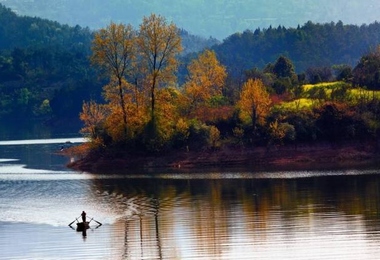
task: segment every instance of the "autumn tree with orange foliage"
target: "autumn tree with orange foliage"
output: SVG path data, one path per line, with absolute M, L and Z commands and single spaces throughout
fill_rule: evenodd
M 242 121 L 246 124 L 250 124 L 255 132 L 257 126 L 259 125 L 263 126 L 265 124 L 266 116 L 270 113 L 271 101 L 269 94 L 266 89 L 262 81 L 258 79 L 249 79 L 243 86 L 240 94 L 240 98 L 237 105 L 240 112 L 239 116 Z
M 181 39 L 178 28 L 172 23 L 168 24 L 165 18 L 158 15 L 153 14 L 148 17 L 144 17 L 142 22 L 137 40 L 137 43 L 139 47 L 139 62 L 146 68 L 145 77 L 148 87 L 150 95 L 150 101 L 151 121 L 155 132 L 156 122 L 156 101 L 157 103 L 156 93 L 159 88 L 166 87 L 171 84 L 173 85 L 176 80 L 175 72 L 176 72 L 178 64 L 177 57 L 182 50 Z
M 101 136 L 98 131 L 103 128 L 103 125 L 108 114 L 107 109 L 104 105 L 100 105 L 93 101 L 89 101 L 91 102 L 84 102 L 82 106 L 82 111 L 80 114 L 80 119 L 84 122 L 84 126 L 81 130 L 82 133 L 88 136 L 93 140 L 91 141 L 99 142 L 103 142 L 103 140 L 100 140 Z
M 227 130 L 221 133 L 215 122 L 225 122 L 232 118 L 234 108 L 223 95 L 223 89 L 227 75 L 225 67 L 218 60 L 214 51 L 206 50 L 188 65 L 189 77 L 181 90 L 176 87 L 177 58 L 182 48 L 178 28 L 172 23 L 168 24 L 164 18 L 153 14 L 143 19 L 139 32 L 135 32 L 130 25 L 116 24 L 112 23 L 94 35 L 92 60 L 93 64 L 101 68 L 109 78 L 109 83 L 102 89 L 106 104 L 100 105 L 93 102 L 83 104 L 81 118 L 85 123 L 84 131 L 92 137 L 111 144 L 143 145 L 146 151 L 160 151 L 163 147 L 171 144 L 176 147 L 184 145 L 189 149 L 190 142 L 201 143 L 213 148 L 219 147 L 221 137 Z M 271 104 L 269 96 L 261 80 L 250 80 L 244 84 L 238 104 L 241 120 L 248 124 L 252 124 L 254 131 L 257 125 L 263 125 Z
M 136 34 L 131 25 L 117 24 L 111 22 L 111 24 L 105 28 L 95 33 L 92 48 L 93 53 L 91 59 L 93 64 L 101 68 L 104 73 L 110 78 L 110 83 L 108 87 L 116 88 L 117 94 L 117 104 L 120 108 L 116 108 L 117 111 L 121 111 L 122 125 L 124 139 L 127 135 L 127 112 L 125 96 L 126 94 L 126 84 L 125 80 L 128 75 L 130 75 L 133 68 L 133 63 L 136 56 L 136 46 L 135 42 Z M 114 91 L 106 91 L 106 95 L 110 92 Z
M 162 16 L 153 15 L 144 18 L 138 32 L 133 29 L 131 25 L 118 24 L 112 23 L 107 27 L 96 32 L 93 42 L 91 61 L 96 66 L 109 78 L 109 82 L 103 89 L 103 94 L 106 102 L 105 106 L 108 112 L 108 116 L 104 118 L 103 127 L 106 135 L 110 136 L 113 142 L 120 143 L 130 140 L 143 133 L 145 128 L 149 130 L 152 122 L 153 131 L 148 138 L 156 138 L 156 113 L 163 117 L 159 126 L 171 125 L 174 129 L 176 119 L 169 116 L 174 115 L 173 108 L 173 96 L 162 90 L 175 85 L 176 80 L 175 73 L 177 69 L 177 57 L 182 49 L 178 28 L 172 23 L 168 24 Z M 91 118 L 90 111 L 85 106 L 81 118 L 88 123 L 92 122 L 85 118 Z M 161 133 L 172 133 L 167 126 Z M 87 126 L 85 132 L 92 128 Z M 158 101 L 163 102 L 157 106 Z M 165 123 L 169 120 L 171 124 Z
M 133 139 L 141 132 L 148 120 L 148 111 L 145 106 L 139 106 L 138 99 L 142 95 L 139 91 L 137 98 L 132 84 L 131 84 L 124 79 L 122 79 L 121 84 L 123 95 L 125 114 L 128 119 L 127 135 L 125 135 L 123 121 L 121 119 L 124 115 L 123 109 L 119 104 L 119 87 L 115 87 L 119 84 L 113 80 L 103 88 L 103 95 L 107 103 L 106 105 L 109 111 L 109 115 L 106 119 L 104 127 L 107 132 L 107 134 L 111 136 L 114 142 L 123 142 L 127 139 Z
M 222 87 L 224 86 L 227 75 L 226 69 L 218 60 L 214 51 L 206 50 L 199 55 L 197 59 L 193 60 L 188 67 L 188 72 L 189 74 L 188 79 L 184 86 L 184 93 L 186 100 L 186 110 L 190 115 L 199 112 L 198 110 L 202 110 L 209 105 L 211 99 L 218 96 L 222 96 Z

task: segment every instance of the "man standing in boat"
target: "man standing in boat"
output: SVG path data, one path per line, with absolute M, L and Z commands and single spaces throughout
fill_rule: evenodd
M 84 211 L 83 210 L 81 214 L 82 220 L 82 222 L 85 223 L 86 221 L 86 212 Z

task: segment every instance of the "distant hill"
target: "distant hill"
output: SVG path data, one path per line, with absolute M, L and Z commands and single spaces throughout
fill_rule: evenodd
M 88 58 L 94 31 L 87 27 L 65 25 L 44 18 L 21 16 L 0 4 L 0 117 L 30 116 L 59 117 L 77 116 L 83 100 L 95 99 L 100 98 L 102 84 L 91 67 Z M 180 30 L 185 52 L 181 59 L 181 65 L 178 75 L 180 85 L 187 76 L 186 66 L 196 53 L 207 47 L 214 49 L 219 59 L 226 67 L 230 75 L 239 77 L 244 71 L 255 67 L 262 68 L 282 55 L 291 59 L 298 73 L 304 72 L 308 67 L 323 66 L 331 66 L 335 64 L 346 64 L 355 66 L 361 56 L 373 48 L 380 44 L 380 23 L 375 22 L 367 25 L 347 25 L 342 22 L 318 23 L 308 22 L 301 26 L 289 28 L 282 26 L 251 30 L 246 30 L 242 33 L 235 33 L 226 38 L 222 43 L 213 38 L 205 38 L 193 35 L 184 30 Z M 61 1 L 62 6 L 75 1 Z M 31 0 L 27 3 L 41 4 L 41 2 Z M 75 3 L 83 3 L 87 0 L 79 0 Z
M 0 4 L 0 49 L 6 50 L 16 48 L 22 48 L 55 46 L 58 45 L 66 49 L 70 49 L 76 45 L 76 47 L 84 46 L 88 47 L 92 40 L 92 32 L 87 28 L 83 28 L 79 26 L 72 27 L 49 20 L 36 17 L 19 16 L 8 8 Z
M 269 63 L 273 63 L 281 54 L 291 59 L 298 73 L 302 72 L 311 67 L 328 67 L 339 64 L 346 64 L 351 66 L 355 66 L 361 57 L 372 49 L 377 47 L 380 43 L 380 23 L 376 22 L 366 25 L 359 26 L 355 25 L 346 25 L 341 22 L 335 23 L 332 22 L 323 24 L 308 22 L 303 25 L 296 28 L 273 27 L 252 31 L 248 30 L 242 33 L 236 33 L 228 37 L 220 44 L 214 47 L 220 61 L 227 66 L 229 73 L 236 74 L 242 73 L 244 70 L 251 69 L 255 67 L 262 68 Z
M 26 48 L 24 47 L 54 45 L 58 44 L 68 48 L 73 46 L 65 46 L 65 42 L 71 42 L 71 44 L 75 44 L 86 47 L 86 52 L 88 52 L 92 39 L 92 32 L 95 31 L 87 27 L 82 27 L 78 25 L 74 26 L 59 23 L 52 20 L 44 19 L 40 17 L 20 16 L 9 8 L 1 4 L 1 0 L 0 1 L 0 49 L 11 49 L 15 47 Z M 207 47 L 220 43 L 219 41 L 214 38 L 206 38 L 199 36 L 193 35 L 185 30 L 181 30 L 182 44 L 183 44 L 184 54 L 195 52 L 197 52 Z M 30 3 L 32 1 L 25 1 L 26 3 Z
M 26 118 L 41 117 L 45 118 L 54 117 L 77 117 L 82 105 L 83 100 L 100 99 L 102 87 L 102 83 L 91 66 L 89 60 L 91 52 L 91 43 L 93 39 L 93 31 L 86 27 L 65 25 L 54 21 L 37 17 L 20 16 L 0 3 L 0 118 L 15 118 L 19 117 Z M 186 30 L 181 30 L 180 33 L 183 40 L 184 54 L 194 53 L 219 42 L 211 38 L 207 39 L 189 34 Z
M 0 4 L 0 118 L 11 119 L 21 118 L 25 119 L 40 118 L 47 120 L 54 117 L 77 117 L 82 105 L 83 100 L 97 97 L 101 86 L 97 83 L 95 74 L 91 67 L 88 58 L 90 54 L 90 45 L 94 35 L 89 29 L 78 26 L 72 27 L 48 20 L 35 17 L 18 16 L 9 9 Z
M 296 27 L 310 21 L 324 23 L 343 21 L 344 23 L 361 25 L 364 23 L 369 24 L 379 19 L 380 7 L 380 1 L 376 0 L 318 0 L 255 0 L 215 0 L 200 1 L 179 0 L 175 1 L 167 0 L 72 0 L 0 0 L 0 2 L 9 7 L 17 13 L 23 15 L 35 16 L 49 19 L 74 26 L 78 24 L 83 27 L 88 26 L 92 29 L 97 29 L 105 26 L 112 20 L 116 22 L 130 23 L 136 27 L 141 21 L 143 16 L 147 16 L 153 13 L 160 14 L 173 21 L 178 27 L 183 28 L 193 34 L 202 36 L 207 38 L 211 36 L 221 40 L 234 33 L 244 31 L 248 29 L 253 30 L 260 28 L 276 27 L 279 25 L 287 27 Z

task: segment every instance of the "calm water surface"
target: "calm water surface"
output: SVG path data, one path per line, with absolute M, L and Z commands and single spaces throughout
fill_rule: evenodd
M 380 170 L 313 171 L 303 172 L 264 172 L 234 171 L 227 173 L 214 172 L 181 174 L 163 172 L 156 175 L 138 173 L 128 176 L 115 174 L 96 175 L 68 170 L 64 165 L 71 159 L 55 155 L 64 140 L 47 140 L 15 142 L 0 142 L 0 259 L 380 259 Z M 80 215 L 84 209 L 90 217 L 103 224 L 98 229 L 95 221 L 90 221 L 91 227 L 85 235 L 72 229 L 67 225 Z

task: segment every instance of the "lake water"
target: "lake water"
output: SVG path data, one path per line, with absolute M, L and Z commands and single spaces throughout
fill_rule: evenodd
M 100 175 L 71 171 L 64 166 L 71 159 L 54 154 L 64 144 L 66 139 L 45 139 L 10 142 L 0 142 L 0 259 L 261 259 L 380 259 L 380 170 L 374 169 L 360 170 L 356 169 L 331 171 L 247 171 L 180 173 L 169 173 L 163 172 L 153 175 L 139 172 L 126 176 L 122 174 Z M 83 209 L 88 213 L 91 227 L 84 235 L 67 225 L 80 215 Z M 99 228 L 97 222 L 103 223 Z

